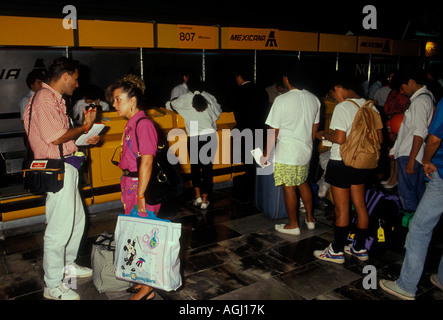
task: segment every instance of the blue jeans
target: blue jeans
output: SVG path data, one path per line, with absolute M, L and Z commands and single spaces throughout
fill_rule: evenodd
M 415 294 L 417 290 L 417 285 L 420 280 L 433 230 L 440 218 L 443 212 L 443 181 L 440 177 L 437 172 L 434 172 L 432 177 L 433 179 L 429 182 L 425 192 L 419 204 L 409 227 L 409 231 L 406 240 L 406 254 L 403 263 L 399 279 L 397 281 L 398 286 L 407 292 Z M 443 284 L 443 256 L 438 267 L 438 278 L 440 283 Z
M 415 211 L 425 191 L 425 175 L 422 166 L 419 162 L 415 160 L 414 172 L 416 173 L 411 175 L 406 173 L 406 166 L 408 162 L 409 158 L 408 156 L 404 156 L 397 158 L 398 166 L 398 192 L 404 211 Z

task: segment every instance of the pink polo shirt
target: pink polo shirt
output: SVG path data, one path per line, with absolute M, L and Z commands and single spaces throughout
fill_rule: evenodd
M 25 109 L 23 117 L 25 130 L 28 135 L 30 145 L 34 153 L 35 159 L 44 159 L 48 158 L 52 159 L 60 157 L 59 147 L 51 142 L 56 140 L 65 134 L 69 128 L 69 120 L 66 114 L 66 106 L 61 94 L 48 85 L 44 83 L 42 89 L 34 94 L 35 98 L 32 107 L 32 114 L 31 119 L 30 132 L 28 132 L 29 120 L 29 110 L 32 97 Z M 69 155 L 78 150 L 73 139 L 63 144 L 63 155 Z

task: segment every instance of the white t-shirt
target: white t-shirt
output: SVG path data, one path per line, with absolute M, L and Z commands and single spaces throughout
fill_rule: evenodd
M 268 116 L 266 124 L 275 129 L 279 129 L 277 140 L 274 162 L 279 163 L 293 165 L 304 165 L 308 164 L 311 158 L 313 145 L 312 136 L 312 131 L 314 123 L 319 123 L 320 117 L 320 101 L 315 95 L 305 90 L 293 89 L 288 92 L 276 97 Z
M 391 89 L 389 86 L 385 86 L 380 88 L 375 92 L 374 96 L 374 100 L 376 100 L 378 106 L 384 106 L 384 105 L 386 101 L 387 97 L 391 91 Z
M 419 136 L 425 139 L 427 135 L 429 126 L 432 120 L 434 103 L 433 102 L 433 95 L 424 85 L 410 97 L 411 103 L 410 107 L 404 112 L 404 118 L 399 130 L 397 138 L 393 148 L 391 149 L 390 154 L 394 156 L 395 159 L 402 156 L 409 156 L 412 146 L 414 136 Z M 424 153 L 425 143 L 423 143 L 415 159 L 420 163 L 421 163 Z
M 82 124 L 83 122 L 83 110 L 85 107 L 93 103 L 86 103 L 85 99 L 81 99 L 76 102 L 76 103 L 73 108 L 73 121 L 77 124 Z M 102 108 L 102 111 L 109 111 L 109 104 L 103 101 L 98 102 Z
M 171 110 L 171 106 L 176 111 L 184 118 L 186 129 L 188 136 L 196 136 L 202 134 L 209 134 L 217 131 L 217 127 L 216 122 L 222 112 L 221 106 L 217 102 L 215 97 L 204 91 L 201 94 L 209 103 L 208 107 L 205 111 L 201 112 L 196 111 L 192 105 L 192 102 L 194 95 L 199 93 L 197 90 L 194 94 L 190 92 L 183 95 L 172 101 L 168 101 L 166 104 L 166 109 Z
M 20 112 L 21 118 L 21 120 L 23 120 L 23 116 L 24 110 L 25 110 L 28 103 L 34 93 L 32 90 L 29 90 L 27 94 L 23 97 L 21 99 L 19 103 Z
M 332 130 L 340 130 L 346 132 L 346 138 L 350 134 L 352 127 L 353 122 L 358 110 L 356 105 L 349 101 L 344 101 L 337 104 L 333 112 L 331 120 L 329 127 Z M 340 144 L 332 143 L 330 158 L 332 160 L 336 160 L 341 161 L 342 159 L 340 155 Z M 348 99 L 355 101 L 360 107 L 367 101 L 363 98 L 358 99 Z M 378 113 L 377 108 L 373 104 L 372 108 Z
M 170 100 L 177 98 L 182 95 L 190 92 L 186 83 L 181 83 L 183 84 L 178 85 L 171 90 Z

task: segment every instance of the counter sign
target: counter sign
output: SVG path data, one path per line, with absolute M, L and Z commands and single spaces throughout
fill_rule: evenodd
M 191 49 L 218 49 L 218 27 L 206 26 L 182 25 L 158 24 L 158 47 L 168 48 Z
M 317 51 L 318 45 L 318 33 L 311 33 L 287 31 L 275 29 L 240 28 L 228 27 L 223 27 L 221 30 L 221 49 L 236 49 L 259 50 L 283 50 L 294 51 L 298 50 L 307 51 Z

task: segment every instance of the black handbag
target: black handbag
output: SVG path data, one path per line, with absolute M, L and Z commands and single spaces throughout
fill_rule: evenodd
M 146 203 L 150 205 L 156 205 L 173 196 L 178 196 L 183 192 L 184 186 L 181 176 L 176 165 L 172 165 L 168 160 L 167 155 L 168 148 L 166 147 L 166 143 L 158 143 L 156 155 L 155 155 L 153 160 L 151 176 L 144 194 Z M 146 117 L 142 117 L 137 121 L 135 131 L 137 147 L 139 151 L 139 142 L 137 134 L 137 126 L 140 121 L 144 119 L 150 120 Z M 137 177 L 141 163 L 141 156 L 138 152 L 137 163 Z
M 39 159 L 27 160 L 24 165 L 23 174 L 23 185 L 26 190 L 33 193 L 58 192 L 63 188 L 64 182 L 64 166 L 65 160 L 63 154 L 62 143 L 59 145 L 60 159 Z M 28 141 L 27 145 L 28 153 L 28 159 L 32 159 L 29 143 L 29 136 L 32 111 L 32 105 L 36 94 L 34 94 L 31 103 L 29 113 L 28 136 Z
M 166 142 L 162 143 L 157 143 L 157 150 L 153 160 L 151 176 L 144 194 L 146 203 L 150 205 L 156 205 L 171 197 L 177 197 L 181 195 L 184 189 L 184 184 L 180 173 L 176 165 L 169 163 L 167 156 Z M 138 152 L 137 163 L 137 172 L 131 172 L 127 169 L 123 169 L 123 175 L 131 177 L 138 177 L 140 165 L 141 165 L 141 156 Z M 137 134 L 137 123 L 143 119 L 150 119 L 147 117 L 143 117 L 136 121 L 135 133 L 136 137 L 137 148 L 139 151 L 139 142 Z M 114 161 L 115 151 L 111 161 L 114 165 L 118 166 L 120 162 Z M 159 130 L 157 130 L 158 136 L 160 136 Z

